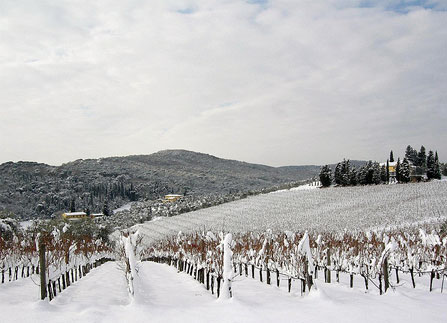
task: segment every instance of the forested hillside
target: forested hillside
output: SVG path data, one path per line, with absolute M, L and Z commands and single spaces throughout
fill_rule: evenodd
M 284 183 L 306 179 L 318 175 L 319 166 L 272 167 L 218 158 L 210 155 L 182 150 L 166 150 L 154 154 L 134 156 L 79 160 L 58 166 L 53 166 L 31 162 L 10 162 L 0 165 L 0 209 L 11 211 L 22 219 L 42 217 L 49 217 L 59 212 L 73 210 L 87 210 L 91 212 L 101 212 L 106 204 L 110 210 L 131 201 L 157 199 L 168 193 L 176 193 L 190 195 L 201 195 L 213 193 L 226 194 L 261 189 Z

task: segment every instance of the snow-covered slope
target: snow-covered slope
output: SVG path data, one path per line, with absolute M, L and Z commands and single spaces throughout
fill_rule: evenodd
M 438 222 L 447 219 L 447 208 L 444 202 L 447 198 L 447 182 L 433 181 L 434 182 L 399 185 L 379 185 L 355 187 L 342 187 L 322 189 L 313 189 L 309 186 L 304 189 L 289 190 L 260 195 L 172 217 L 157 219 L 137 226 L 140 233 L 144 234 L 147 242 L 182 232 L 200 231 L 204 230 L 237 232 L 252 231 L 264 231 L 268 229 L 282 231 L 286 230 L 299 231 L 307 230 L 326 231 L 360 230 L 434 221 Z

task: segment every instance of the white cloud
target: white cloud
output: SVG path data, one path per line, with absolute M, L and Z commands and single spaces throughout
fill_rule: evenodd
M 333 162 L 344 157 L 372 159 L 386 158 L 389 150 L 402 151 L 407 144 L 428 146 L 439 150 L 441 159 L 447 148 L 447 137 L 444 128 L 447 118 L 445 107 L 447 82 L 447 32 L 444 27 L 447 16 L 440 2 L 410 3 L 406 8 L 403 1 L 372 7 L 364 1 L 297 1 L 275 0 L 256 4 L 238 0 L 220 1 L 84 1 L 37 2 L 31 1 L 3 1 L 0 5 L 0 74 L 0 111 L 2 116 L 0 161 L 15 160 L 37 160 L 54 164 L 78 158 L 147 153 L 167 148 L 185 148 L 225 157 L 275 165 Z

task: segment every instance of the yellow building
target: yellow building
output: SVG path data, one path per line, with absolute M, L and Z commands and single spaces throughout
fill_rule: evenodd
M 396 170 L 397 162 L 389 162 L 389 171 L 390 177 L 395 177 L 396 175 Z
M 67 212 L 62 214 L 62 218 L 69 220 L 75 220 L 84 218 L 88 217 L 86 213 L 84 212 Z
M 163 202 L 174 202 L 182 198 L 183 196 L 184 195 L 174 194 L 167 194 L 169 195 L 165 195 Z
M 397 162 L 388 162 L 389 179 L 390 183 L 396 182 L 396 170 Z M 380 163 L 380 166 L 386 166 L 386 163 Z

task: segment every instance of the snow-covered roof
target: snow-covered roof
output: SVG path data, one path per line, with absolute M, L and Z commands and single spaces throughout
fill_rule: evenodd
M 397 162 L 388 162 L 388 165 L 392 167 L 396 167 L 397 166 Z M 384 163 L 380 163 L 380 166 L 386 166 L 386 162 Z
M 86 215 L 86 213 L 84 212 L 68 212 L 64 213 L 65 215 L 66 216 L 79 216 Z

